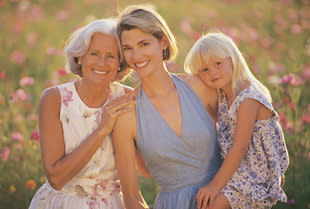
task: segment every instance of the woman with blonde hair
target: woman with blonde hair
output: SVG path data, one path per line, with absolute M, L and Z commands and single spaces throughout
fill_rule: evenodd
M 119 117 L 116 123 L 113 138 L 116 151 L 116 158 L 126 209 L 135 209 L 148 208 L 139 190 L 135 166 L 135 148 L 137 147 L 143 158 L 146 166 L 145 170 L 149 170 L 151 175 L 160 187 L 160 191 L 157 196 L 153 208 L 157 209 L 197 209 L 195 195 L 199 188 L 211 181 L 221 164 L 217 141 L 215 124 L 212 117 L 216 103 L 217 94 L 215 89 L 206 87 L 197 76 L 186 75 L 178 76 L 171 74 L 166 69 L 165 62 L 173 59 L 177 53 L 176 43 L 174 37 L 164 19 L 153 9 L 143 6 L 130 6 L 119 15 L 117 32 L 123 49 L 126 64 L 135 71 L 142 81 L 137 89 L 136 102 L 136 109 Z
M 103 209 L 123 209 L 123 204 L 119 181 L 116 170 L 111 135 L 115 121 L 117 117 L 133 109 L 134 100 L 131 94 L 119 97 L 132 90 L 118 83 L 129 71 L 121 64 L 123 59 L 118 47 L 118 42 L 115 33 L 116 21 L 112 19 L 103 19 L 94 21 L 74 32 L 65 50 L 67 60 L 70 71 L 80 76 L 77 80 L 46 89 L 42 94 L 40 101 L 39 121 L 40 141 L 43 167 L 47 178 L 46 183 L 40 187 L 34 196 L 30 205 L 29 209 L 88 209 L 92 208 Z

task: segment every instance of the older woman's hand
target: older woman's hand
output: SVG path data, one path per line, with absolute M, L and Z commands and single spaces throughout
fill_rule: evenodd
M 102 135 L 106 135 L 112 132 L 117 117 L 123 114 L 131 111 L 135 109 L 135 97 L 133 91 L 132 93 L 128 93 L 121 97 L 115 99 L 105 106 L 102 113 L 102 120 L 98 128 L 100 131 Z

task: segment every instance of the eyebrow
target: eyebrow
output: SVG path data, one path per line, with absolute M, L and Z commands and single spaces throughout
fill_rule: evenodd
M 138 45 L 146 41 L 149 41 L 149 39 L 142 39 L 144 40 L 140 40 L 137 44 Z M 125 45 L 126 47 L 130 45 L 128 44 L 122 44 L 123 48 Z

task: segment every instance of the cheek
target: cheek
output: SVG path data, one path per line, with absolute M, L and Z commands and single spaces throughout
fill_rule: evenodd
M 209 77 L 206 72 L 201 72 L 200 71 L 199 76 L 201 80 L 202 81 L 206 84 L 210 83 L 209 82 Z

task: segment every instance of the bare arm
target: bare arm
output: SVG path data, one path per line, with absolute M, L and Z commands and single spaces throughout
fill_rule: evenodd
M 208 112 L 213 119 L 213 120 L 217 122 L 217 101 L 218 95 L 216 89 L 206 86 L 200 79 L 198 75 L 188 75 L 184 74 L 186 75 L 178 75 L 182 78 L 188 82 L 188 83 L 193 89 L 202 102 L 205 106 Z
M 257 100 L 247 99 L 241 103 L 238 109 L 237 116 L 236 126 L 235 131 L 233 138 L 233 142 L 232 146 L 224 160 L 223 164 L 216 175 L 210 183 L 198 191 L 196 197 L 199 209 L 200 205 L 205 209 L 209 198 L 209 206 L 213 207 L 212 206 L 214 200 L 221 190 L 230 179 L 238 168 L 242 159 L 248 148 L 248 147 L 257 115 L 259 109 L 261 105 Z
M 60 94 L 57 88 L 51 88 L 44 91 L 40 100 L 39 121 L 40 141 L 42 161 L 46 176 L 49 182 L 54 189 L 59 190 L 86 165 L 106 137 L 111 131 L 114 125 L 115 118 L 119 115 L 129 110 L 125 108 L 115 114 L 115 110 L 118 110 L 123 107 L 132 103 L 132 100 L 128 99 L 129 97 L 121 99 L 115 100 L 105 107 L 102 121 L 98 128 L 90 135 L 75 149 L 71 153 L 66 155 L 65 152 L 64 136 L 63 131 L 62 124 L 59 118 L 61 104 Z
M 148 208 L 146 203 L 141 194 L 138 183 L 138 179 L 135 166 L 136 158 L 136 150 L 134 140 L 135 136 L 136 124 L 136 119 L 135 112 L 133 111 L 118 118 L 113 133 L 113 138 L 116 155 L 116 160 L 118 172 L 120 179 L 122 190 L 124 197 L 125 204 L 127 209 L 143 209 Z
M 153 177 L 152 176 L 148 168 L 147 168 L 145 163 L 138 149 L 137 148 L 135 149 L 136 153 L 136 167 L 139 173 L 140 174 L 144 177 L 149 178 Z

